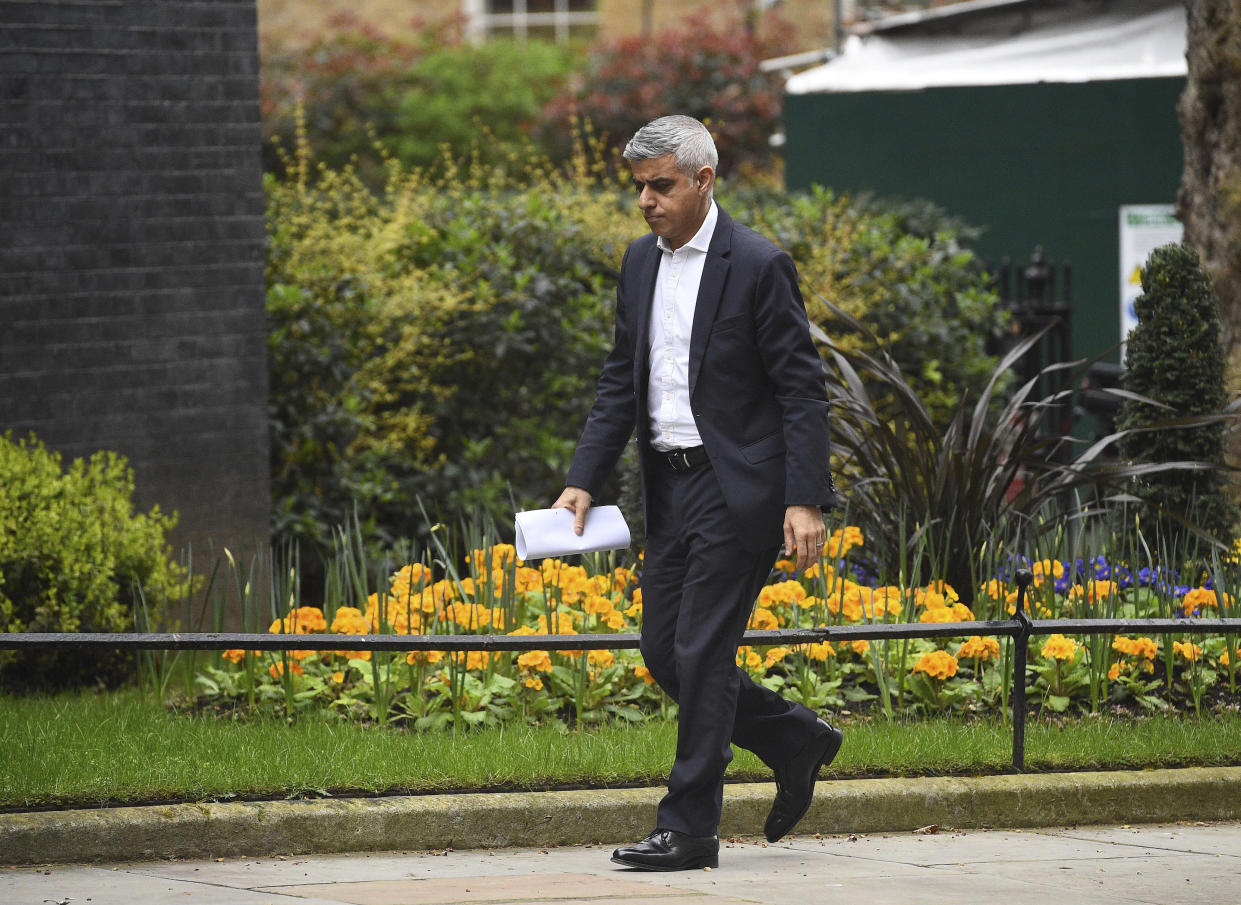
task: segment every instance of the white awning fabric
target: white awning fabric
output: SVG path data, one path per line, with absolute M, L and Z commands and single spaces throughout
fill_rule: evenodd
M 1187 75 L 1185 9 L 1178 4 L 1140 15 L 1117 12 L 1065 19 L 1012 35 L 886 35 L 878 33 L 865 37 L 850 36 L 842 54 L 831 62 L 791 77 L 785 85 L 789 94 L 915 90 L 933 87 L 1018 84 L 1045 82 L 1080 82 Z

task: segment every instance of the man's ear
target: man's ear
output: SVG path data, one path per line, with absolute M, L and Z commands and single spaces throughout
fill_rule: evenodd
M 715 174 L 713 168 L 709 166 L 703 166 L 698 171 L 695 177 L 694 184 L 695 190 L 701 194 L 708 194 L 711 190 L 713 186 Z

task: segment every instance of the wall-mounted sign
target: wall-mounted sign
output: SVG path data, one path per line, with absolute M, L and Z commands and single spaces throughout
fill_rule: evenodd
M 1120 207 L 1119 223 L 1120 297 L 1120 339 L 1122 344 L 1138 322 L 1133 304 L 1141 293 L 1140 274 L 1151 252 L 1163 245 L 1180 242 L 1182 238 L 1182 225 L 1175 218 L 1173 204 L 1157 205 L 1128 205 Z

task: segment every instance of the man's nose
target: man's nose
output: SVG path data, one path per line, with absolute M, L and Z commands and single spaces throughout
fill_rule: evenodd
M 654 193 L 647 187 L 643 187 L 638 196 L 638 201 L 639 207 L 645 211 L 654 207 L 655 205 Z

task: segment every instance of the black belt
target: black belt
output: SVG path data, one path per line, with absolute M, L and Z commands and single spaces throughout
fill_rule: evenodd
M 656 456 L 668 466 L 672 471 L 681 473 L 690 471 L 708 463 L 709 458 L 703 445 L 691 448 L 666 451 L 654 451 Z

